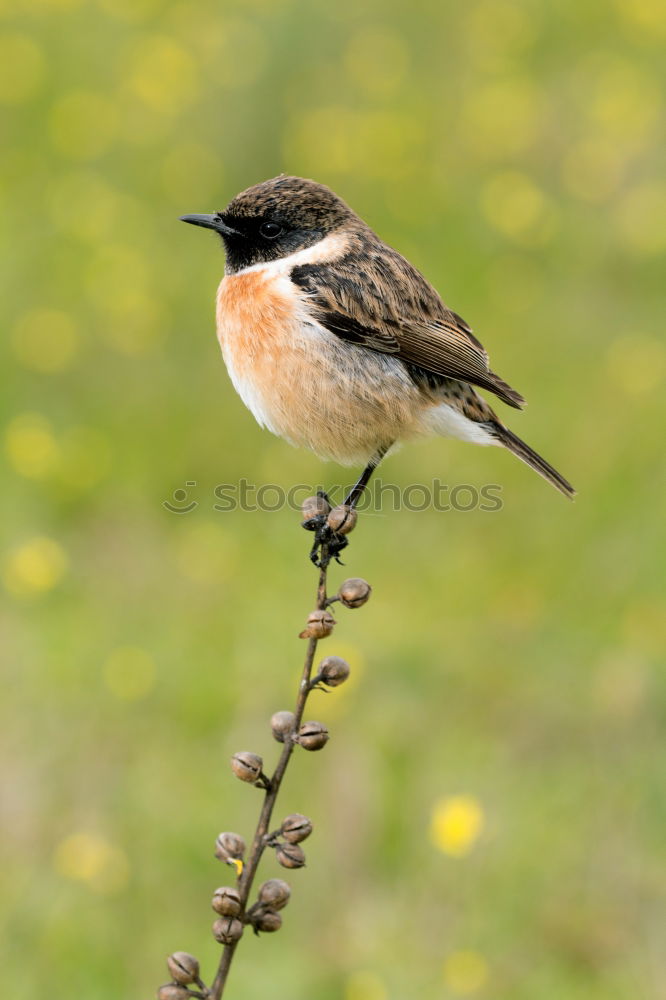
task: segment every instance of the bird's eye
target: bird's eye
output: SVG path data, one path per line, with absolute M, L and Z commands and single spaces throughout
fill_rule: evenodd
M 274 222 L 265 222 L 260 227 L 260 234 L 267 239 L 275 239 L 282 233 L 283 229 L 280 225 Z

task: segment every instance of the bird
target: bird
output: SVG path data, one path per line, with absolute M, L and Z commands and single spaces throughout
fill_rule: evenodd
M 478 390 L 489 391 L 510 407 L 523 409 L 524 397 L 490 369 L 488 354 L 466 321 L 444 303 L 435 289 L 405 257 L 388 245 L 331 188 L 309 179 L 283 174 L 251 186 L 234 197 L 222 212 L 181 216 L 183 222 L 213 230 L 222 240 L 226 256 L 225 272 L 216 295 L 216 327 L 222 353 L 233 385 L 260 425 L 294 445 L 310 449 L 322 458 L 364 468 L 344 504 L 355 507 L 379 463 L 399 442 L 429 434 L 457 438 L 476 444 L 501 446 L 520 459 L 567 497 L 574 497 L 574 487 L 549 463 L 505 425 Z

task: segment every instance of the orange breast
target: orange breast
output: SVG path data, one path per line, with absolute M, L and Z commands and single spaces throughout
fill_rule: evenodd
M 223 278 L 217 298 L 217 330 L 225 361 L 234 387 L 260 424 L 297 445 L 343 463 L 364 463 L 381 446 L 389 445 L 414 428 L 414 412 L 422 405 L 418 389 L 394 358 L 352 345 L 309 320 L 305 306 L 300 301 L 298 288 L 277 268 L 269 267 Z
M 225 358 L 233 378 L 262 375 L 257 369 L 265 367 L 286 344 L 289 329 L 294 325 L 295 294 L 289 295 L 290 282 L 286 283 L 277 276 L 258 271 L 225 277 L 220 285 L 217 302 L 217 323 L 218 335 Z

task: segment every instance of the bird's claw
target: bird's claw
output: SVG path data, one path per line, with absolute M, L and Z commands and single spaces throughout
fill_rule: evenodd
M 333 557 L 342 566 L 339 554 L 348 544 L 348 540 L 345 536 L 338 534 L 331 529 L 327 523 L 326 516 L 322 515 L 301 523 L 306 530 L 313 531 L 315 536 L 310 553 L 310 558 L 314 565 L 321 569 L 326 568 Z

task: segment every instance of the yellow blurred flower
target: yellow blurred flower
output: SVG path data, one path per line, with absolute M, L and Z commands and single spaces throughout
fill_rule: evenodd
M 388 993 L 384 984 L 378 975 L 369 971 L 358 971 L 351 974 L 348 978 L 345 987 L 344 1000 L 387 1000 Z
M 353 81 L 366 93 L 373 97 L 387 98 L 397 92 L 404 80 L 409 66 L 410 53 L 403 39 L 397 34 L 381 26 L 376 26 L 363 29 L 353 35 L 347 46 L 344 56 L 345 69 Z
M 52 108 L 49 119 L 49 130 L 54 147 L 65 157 L 82 160 L 95 158 L 105 152 L 116 136 L 118 114 L 116 105 L 107 97 L 102 94 L 88 91 L 73 91 L 59 98 Z
M 481 194 L 481 207 L 488 221 L 501 233 L 518 243 L 528 245 L 540 244 L 550 238 L 553 228 L 553 212 L 552 207 L 544 194 L 528 176 L 516 171 L 504 171 L 492 177 L 485 185 Z
M 200 91 L 197 67 L 192 55 L 175 40 L 166 36 L 154 35 L 141 39 L 130 54 L 127 78 L 130 90 L 154 111 L 168 113 L 179 113 L 194 102 Z
M 629 23 L 638 27 L 651 37 L 658 39 L 666 35 L 666 7 L 662 0 L 616 0 L 616 7 Z
M 13 348 L 17 358 L 26 368 L 46 374 L 54 374 L 62 371 L 69 367 L 78 349 L 79 335 L 74 321 L 71 316 L 59 310 L 39 307 L 29 310 L 20 317 L 13 328 L 11 337 Z
M 12 419 L 7 428 L 5 435 L 5 448 L 8 459 L 17 472 L 27 478 L 41 479 L 47 476 L 53 471 L 59 456 L 59 448 L 49 421 L 38 413 L 24 413 Z
M 474 797 L 467 795 L 459 795 L 440 799 L 435 804 L 431 818 L 430 837 L 433 844 L 445 853 L 455 857 L 465 857 L 474 847 L 485 826 L 485 815 L 481 803 Z
M 128 860 L 124 851 L 100 835 L 83 832 L 78 832 L 65 837 L 56 847 L 53 858 L 55 872 L 65 878 L 85 883 L 91 890 L 104 895 L 113 894 L 123 890 L 128 885 L 130 869 Z
M 47 591 L 56 586 L 66 572 L 68 561 L 66 553 L 59 543 L 48 537 L 38 536 L 18 546 L 9 552 L 5 560 L 3 580 L 6 589 L 16 597 L 31 597 Z
M 446 987 L 456 995 L 467 996 L 477 992 L 484 987 L 488 980 L 488 965 L 486 960 L 478 951 L 468 950 L 461 950 L 450 953 L 445 960 L 443 968 L 443 977 Z
M 639 256 L 648 256 L 663 253 L 666 249 L 666 226 L 663 221 L 666 217 L 666 184 L 660 181 L 647 181 L 638 185 L 621 200 L 616 209 L 616 226 L 625 247 Z
M 139 700 L 147 695 L 154 687 L 156 676 L 156 663 L 150 654 L 142 648 L 134 646 L 123 646 L 117 648 L 110 653 L 103 666 L 103 674 L 105 683 L 110 692 L 121 700 L 130 701 Z
M 16 32 L 0 33 L 0 104 L 20 104 L 31 98 L 39 88 L 44 75 L 44 62 L 42 51 L 33 39 L 24 34 Z
M 661 95 L 658 79 L 636 61 L 632 61 L 613 52 L 601 50 L 593 52 L 583 60 L 578 70 L 578 85 L 581 92 L 581 108 L 595 133 L 614 141 L 623 150 L 631 151 L 641 148 L 653 138 L 661 113 Z

